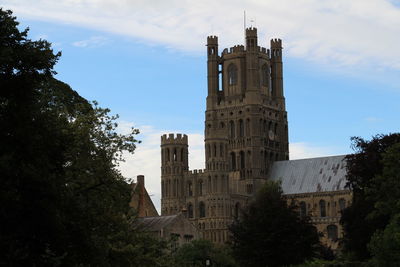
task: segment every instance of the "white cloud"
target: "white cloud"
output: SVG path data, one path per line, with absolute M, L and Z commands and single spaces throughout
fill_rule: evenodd
M 93 36 L 88 39 L 77 41 L 72 43 L 73 46 L 80 47 L 97 47 L 102 46 L 109 42 L 110 41 L 106 38 L 101 36 Z
M 278 37 L 283 39 L 287 55 L 336 66 L 343 66 L 400 69 L 400 50 L 396 48 L 400 42 L 400 7 L 389 0 L 324 0 L 303 0 L 299 1 L 283 0 L 278 2 L 271 0 L 250 0 L 244 1 L 226 0 L 216 1 L 206 0 L 200 1 L 122 0 L 118 1 L 106 0 L 62 0 L 58 1 L 44 0 L 5 0 L 3 5 L 14 10 L 16 15 L 37 19 L 63 22 L 134 37 L 149 43 L 155 43 L 176 49 L 199 52 L 204 50 L 205 37 L 211 33 L 219 35 L 222 48 L 242 41 L 243 9 L 247 11 L 248 17 L 254 18 L 260 31 L 260 43 L 266 47 L 267 38 Z
M 312 144 L 301 142 L 297 142 L 293 143 L 289 143 L 289 148 L 290 158 L 291 160 L 308 158 L 321 157 L 335 155 L 339 154 L 338 153 L 337 149 L 333 147 L 324 147 L 316 146 Z

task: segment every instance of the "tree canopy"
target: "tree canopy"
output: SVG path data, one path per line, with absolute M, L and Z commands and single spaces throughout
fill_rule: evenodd
M 382 245 L 378 240 L 383 241 L 388 236 L 387 232 L 392 232 L 398 228 L 395 224 L 399 221 L 395 218 L 399 213 L 400 185 L 399 169 L 400 155 L 399 150 L 400 134 L 390 134 L 388 135 L 378 135 L 368 141 L 358 137 L 352 138 L 353 146 L 356 153 L 347 156 L 347 172 L 348 186 L 353 190 L 353 200 L 352 205 L 345 209 L 341 220 L 344 230 L 344 251 L 350 259 L 358 261 L 368 261 L 374 254 L 384 250 L 376 249 Z
M 182 245 L 173 255 L 173 266 L 186 267 L 201 267 L 206 266 L 207 260 L 209 265 L 209 266 L 228 267 L 233 267 L 237 266 L 231 254 L 229 247 L 225 246 L 218 246 L 214 245 L 211 241 L 207 240 L 203 240 L 195 240 L 187 244 Z
M 233 255 L 236 257 L 238 262 L 244 266 L 283 266 L 293 264 L 300 264 L 316 255 L 319 245 L 319 235 L 315 227 L 309 222 L 309 218 L 300 218 L 295 206 L 287 204 L 287 200 L 283 198 L 280 183 L 268 181 L 266 183 L 246 209 L 242 211 L 238 220 L 231 226 Z
M 54 53 L 49 42 L 43 40 L 33 41 L 28 38 L 28 29 L 20 31 L 16 20 L 11 11 L 0 10 L 0 175 L 2 179 L 0 190 L 0 248 L 1 252 L 0 265 L 13 266 L 139 266 L 148 265 L 163 266 L 164 244 L 132 230 L 131 224 L 135 215 L 128 205 L 130 198 L 130 187 L 117 169 L 123 151 L 134 152 L 138 142 L 135 137 L 139 130 L 135 129 L 128 135 L 117 134 L 117 116 L 109 116 L 109 110 L 100 108 L 97 104 L 88 102 L 66 84 L 54 78 L 54 66 L 62 53 Z

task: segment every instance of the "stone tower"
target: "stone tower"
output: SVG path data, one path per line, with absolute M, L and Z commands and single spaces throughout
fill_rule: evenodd
M 162 215 L 173 214 L 186 209 L 188 217 L 196 223 L 204 238 L 217 242 L 225 242 L 228 238 L 227 227 L 235 216 L 239 216 L 239 210 L 266 180 L 269 169 L 274 161 L 288 160 L 288 128 L 283 91 L 282 58 L 282 44 L 280 39 L 271 40 L 270 49 L 258 46 L 257 28 L 247 28 L 245 46 L 239 45 L 226 49 L 219 56 L 218 47 L 218 39 L 215 35 L 207 37 L 207 76 L 208 84 L 207 107 L 205 114 L 205 170 L 188 171 L 187 158 L 187 137 L 180 135 L 176 138 L 172 135 L 161 137 L 162 158 Z M 180 152 L 186 159 L 181 159 Z
M 217 37 L 211 35 L 207 40 L 208 66 L 208 91 L 205 127 L 206 163 L 207 170 L 214 171 L 230 171 L 230 176 L 236 178 L 243 183 L 242 189 L 246 189 L 246 194 L 252 194 L 260 179 L 265 180 L 272 161 L 288 159 L 288 137 L 287 114 L 285 108 L 285 100 L 283 94 L 282 69 L 282 49 L 281 40 L 277 39 L 271 40 L 271 51 L 258 46 L 257 28 L 247 28 L 246 33 L 246 47 L 240 45 L 223 51 L 218 57 L 218 44 Z
M 176 138 L 174 134 L 170 134 L 161 136 L 161 169 L 162 201 L 163 208 L 168 210 L 167 214 L 175 214 L 179 212 L 185 204 L 184 187 L 184 172 L 188 172 L 188 140 L 187 135 L 176 134 Z

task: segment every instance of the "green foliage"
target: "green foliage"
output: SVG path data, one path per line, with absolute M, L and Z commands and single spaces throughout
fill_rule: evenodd
M 268 181 L 258 193 L 254 201 L 249 205 L 247 209 L 242 211 L 242 215 L 240 219 L 233 224 L 230 228 L 232 235 L 232 247 L 234 255 L 242 266 L 284 266 L 292 264 L 300 264 L 316 255 L 319 248 L 319 236 L 315 227 L 309 222 L 309 218 L 300 218 L 297 213 L 294 206 L 288 206 L 287 201 L 282 196 L 282 191 L 280 183 Z
M 17 27 L 18 23 L 9 11 L 0 10 L 0 133 L 0 175 L 2 182 L 0 189 L 0 252 L 0 265 L 11 266 L 166 266 L 163 259 L 166 244 L 150 238 L 132 229 L 133 214 L 128 205 L 130 198 L 130 187 L 116 168 L 123 151 L 134 152 L 138 142 L 135 137 L 139 130 L 133 129 L 129 135 L 121 135 L 116 132 L 116 116 L 110 116 L 108 109 L 99 108 L 95 102 L 93 106 L 65 84 L 53 78 L 53 67 L 61 53 L 54 54 L 49 43 L 45 40 L 33 41 L 27 38 L 28 29 L 20 32 Z
M 219 247 L 215 245 L 211 242 L 207 240 L 195 240 L 190 243 L 182 245 L 177 251 L 173 254 L 174 262 L 173 266 L 182 267 L 201 267 L 206 266 L 206 261 L 209 261 L 210 266 L 227 267 L 232 267 L 236 266 L 230 251 L 228 247 Z
M 361 138 L 352 138 L 353 147 L 357 153 L 347 156 L 347 178 L 349 182 L 349 186 L 353 191 L 353 200 L 352 205 L 345 210 L 341 219 L 345 234 L 343 239 L 344 251 L 350 259 L 358 261 L 367 261 L 371 256 L 368 250 L 367 245 L 375 231 L 384 229 L 389 222 L 392 215 L 391 210 L 398 210 L 398 206 L 397 202 L 400 196 L 399 183 L 399 176 L 394 173 L 399 169 L 396 166 L 396 159 L 398 164 L 398 154 L 391 152 L 392 163 L 384 163 L 389 159 L 384 159 L 385 155 L 393 145 L 400 143 L 400 134 L 392 134 L 388 135 L 376 135 L 371 141 L 367 141 Z M 382 175 L 385 171 L 388 174 Z
M 369 196 L 374 196 L 376 200 L 373 211 L 369 214 L 369 218 L 378 218 L 382 216 L 389 217 L 391 218 L 389 222 L 384 229 L 377 229 L 373 235 L 368 245 L 369 250 L 373 256 L 371 262 L 375 266 L 397 266 L 400 261 L 400 143 L 397 143 L 388 148 L 384 154 L 382 162 L 383 166 L 383 173 L 374 177 L 372 182 L 375 186 L 371 187 L 366 194 Z
M 394 217 L 384 230 L 377 230 L 372 237 L 370 242 L 368 246 L 370 251 L 373 256 L 370 262 L 372 266 L 380 266 L 395 267 L 399 265 L 400 261 L 400 213 Z

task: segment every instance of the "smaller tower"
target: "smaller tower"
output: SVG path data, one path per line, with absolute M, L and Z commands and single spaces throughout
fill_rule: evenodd
M 271 64 L 272 96 L 273 98 L 282 99 L 283 99 L 283 79 L 282 58 L 282 43 L 281 39 L 271 39 L 270 43 L 271 49 Z
M 254 50 L 258 45 L 257 28 L 253 27 L 249 27 L 251 28 L 246 28 L 246 49 L 247 51 Z
M 253 91 L 251 94 L 248 94 L 248 97 L 254 99 L 260 99 L 259 92 L 259 79 L 260 75 L 259 70 L 259 52 L 257 32 L 257 28 L 252 27 L 246 29 L 246 70 L 247 68 L 246 75 L 246 91 L 250 92 Z
M 219 86 L 219 73 L 218 50 L 218 36 L 207 36 L 207 71 L 208 85 L 207 108 L 211 108 L 217 101 Z
M 171 134 L 167 135 L 165 134 L 161 136 L 161 164 L 162 196 L 162 215 L 176 214 L 181 209 L 184 204 L 184 172 L 188 171 L 188 139 L 187 135 L 177 134 L 178 135 Z

